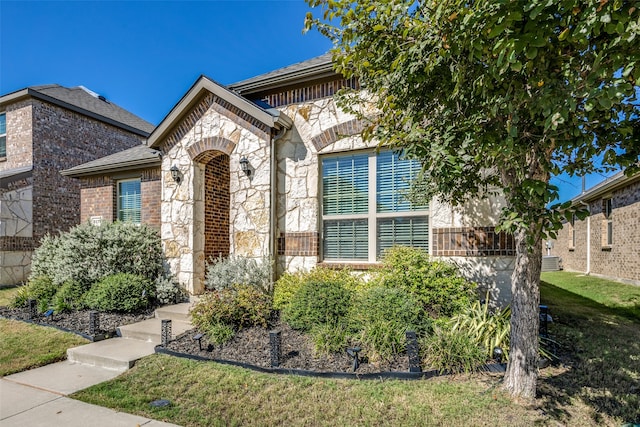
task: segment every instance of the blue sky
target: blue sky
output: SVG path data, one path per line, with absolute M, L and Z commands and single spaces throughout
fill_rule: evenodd
M 200 75 L 204 74 L 223 84 L 228 84 L 323 54 L 331 48 L 330 42 L 316 32 L 302 33 L 305 14 L 310 9 L 303 0 L 274 1 L 15 1 L 0 0 L 0 95 L 31 86 L 54 83 L 69 87 L 83 85 L 154 124 L 158 124 Z M 561 187 L 561 199 L 566 200 L 581 192 L 580 178 L 559 177 L 552 181 Z M 597 175 L 587 178 L 587 189 L 604 178 Z

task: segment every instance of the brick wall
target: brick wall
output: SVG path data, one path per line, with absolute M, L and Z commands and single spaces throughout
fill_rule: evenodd
M 208 162 L 205 168 L 205 243 L 204 254 L 207 261 L 212 257 L 227 256 L 230 250 L 230 242 L 229 238 L 230 230 L 229 222 L 230 186 L 230 174 L 229 155 L 222 154 L 215 157 Z
M 6 127 L 7 131 L 6 140 L 6 160 L 0 161 L 0 171 L 13 169 L 28 166 L 32 164 L 32 110 L 31 99 L 6 106 Z
M 511 256 L 515 255 L 515 249 L 513 236 L 504 232 L 496 233 L 494 227 L 451 227 L 447 228 L 436 228 L 432 229 L 432 239 L 433 243 L 432 252 L 432 256 Z
M 640 283 L 640 180 L 614 191 L 606 197 L 612 199 L 612 209 L 611 218 L 613 229 L 613 244 L 609 246 L 603 245 L 603 222 L 605 218 L 603 211 L 602 199 L 591 201 L 589 205 L 591 211 L 590 222 L 590 272 L 597 275 L 636 282 Z M 576 236 L 575 248 L 570 248 L 571 225 L 567 223 L 563 229 L 558 233 L 558 239 L 554 241 L 554 247 L 551 254 L 561 256 L 563 266 L 566 270 L 585 272 L 587 268 L 586 256 L 587 252 L 587 220 L 575 220 L 574 225 Z
M 92 216 L 102 217 L 102 221 L 111 223 L 114 219 L 115 209 L 115 188 L 114 181 L 108 177 L 90 177 L 81 179 L 81 223 L 88 222 Z
M 34 189 L 33 215 L 34 221 L 34 237 L 38 239 L 47 233 L 55 234 L 67 230 L 80 222 L 80 184 L 78 180 L 60 175 L 59 171 L 141 144 L 144 138 L 85 116 L 39 100 L 32 99 L 33 117 L 33 147 L 34 169 L 33 175 Z

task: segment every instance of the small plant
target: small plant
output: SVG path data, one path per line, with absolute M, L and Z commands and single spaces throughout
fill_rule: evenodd
M 271 273 L 270 262 L 264 258 L 260 262 L 252 258 L 243 257 L 230 255 L 229 257 L 225 258 L 220 257 L 207 267 L 207 272 L 205 282 L 205 287 L 209 290 L 215 290 L 220 291 L 238 285 L 249 285 L 254 287 L 267 295 L 272 295 L 273 289 L 271 278 Z
M 357 297 L 350 318 L 355 326 L 360 332 L 359 336 L 364 347 L 372 360 L 381 359 L 389 359 L 395 354 L 403 352 L 406 347 L 406 330 L 414 330 L 421 336 L 430 329 L 429 321 L 417 297 L 401 289 L 393 288 L 373 287 Z
M 315 325 L 309 332 L 313 342 L 316 353 L 321 354 L 326 354 L 340 352 L 344 352 L 347 347 L 348 347 L 350 338 L 350 330 L 343 323 L 333 324 L 327 324 Z
M 83 297 L 86 292 L 85 288 L 77 282 L 70 281 L 63 284 L 58 290 L 53 299 L 53 307 L 55 312 L 58 313 L 82 308 Z
M 125 273 L 119 273 L 104 278 L 93 286 L 84 296 L 84 303 L 88 308 L 102 311 L 123 312 L 133 312 L 148 307 L 151 301 L 154 297 L 155 287 L 152 282 L 143 277 Z
M 232 326 L 217 322 L 214 322 L 207 326 L 204 332 L 210 342 L 217 345 L 221 345 L 231 340 L 235 336 L 235 332 Z
M 474 296 L 476 285 L 462 277 L 456 266 L 442 261 L 434 261 L 430 260 L 427 252 L 421 249 L 397 246 L 386 250 L 383 259 L 383 267 L 378 276 L 378 283 L 382 286 L 392 288 L 401 288 L 418 297 L 426 310 L 435 317 L 441 316 L 448 317 L 458 312 L 468 305 Z
M 180 286 L 173 276 L 161 275 L 155 280 L 155 292 L 158 303 L 162 305 L 175 304 L 188 300 L 188 294 L 186 290 Z
M 54 296 L 58 292 L 59 286 L 53 283 L 52 279 L 49 277 L 44 275 L 31 278 L 27 285 L 23 286 L 16 295 L 11 305 L 15 307 L 23 307 L 29 299 L 33 299 L 37 301 L 37 306 L 40 313 L 47 311 L 52 305 Z
M 278 310 L 282 310 L 287 306 L 304 283 L 311 282 L 328 282 L 339 283 L 345 288 L 356 292 L 367 287 L 367 284 L 360 277 L 355 275 L 348 269 L 332 269 L 317 267 L 307 272 L 284 273 L 274 285 L 274 309 Z
M 447 372 L 455 374 L 476 372 L 486 361 L 485 352 L 475 342 L 474 338 L 464 331 L 444 327 L 436 329 L 434 334 L 422 340 L 420 345 L 424 366 L 430 366 L 436 369 L 442 373 Z
M 510 331 L 510 323 L 511 311 L 509 307 L 504 308 L 496 313 L 492 313 L 488 306 L 488 302 L 484 304 L 477 300 L 468 307 L 452 317 L 452 329 L 455 331 L 463 331 L 469 334 L 477 345 L 484 349 L 487 360 L 493 356 L 493 350 L 497 347 L 502 349 L 504 360 L 508 359 Z
M 304 283 L 300 289 L 296 292 L 291 301 L 285 308 L 282 313 L 284 320 L 288 322 L 292 328 L 307 331 L 318 325 L 329 324 L 337 324 L 343 321 L 350 309 L 352 296 L 353 292 L 345 288 L 341 282 L 323 281 L 310 281 Z

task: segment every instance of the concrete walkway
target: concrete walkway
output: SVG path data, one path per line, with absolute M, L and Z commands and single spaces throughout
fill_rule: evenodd
M 121 328 L 122 338 L 115 338 L 74 348 L 67 350 L 69 360 L 22 372 L 0 378 L 0 427 L 18 426 L 69 427 L 129 427 L 144 426 L 155 427 L 175 425 L 117 411 L 71 399 L 66 396 L 75 392 L 112 379 L 131 367 L 140 358 L 153 353 L 155 344 L 160 342 L 160 320 L 168 318 L 174 323 L 173 336 L 189 328 L 188 311 L 189 303 L 158 309 L 154 321 L 147 321 Z M 156 398 L 163 399 L 163 395 Z

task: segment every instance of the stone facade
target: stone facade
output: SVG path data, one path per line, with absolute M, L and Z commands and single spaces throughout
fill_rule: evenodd
M 620 185 L 615 186 L 605 193 L 595 198 L 589 197 L 589 192 L 581 199 L 587 203 L 591 214 L 584 220 L 576 220 L 572 222 L 566 222 L 564 226 L 558 233 L 558 238 L 552 242 L 551 254 L 561 258 L 563 268 L 567 270 L 586 273 L 640 285 L 640 179 L 622 179 Z M 612 210 L 609 219 L 605 218 L 604 206 L 610 198 Z M 612 244 L 608 244 L 606 236 L 607 232 L 607 224 L 610 219 L 612 230 Z M 573 236 L 575 232 L 575 245 Z
M 12 182 L 13 187 L 10 192 L 3 186 L 0 193 L 0 210 L 3 216 L 0 237 L 0 255 L 2 259 L 0 271 L 0 284 L 15 284 L 26 280 L 29 270 L 31 253 L 42 237 L 48 233 L 55 234 L 67 230 L 80 222 L 80 183 L 62 175 L 58 171 L 143 143 L 143 137 L 118 127 L 36 98 L 29 97 L 3 105 L 7 125 L 6 156 L 0 163 L 0 172 L 10 173 L 14 170 L 29 170 L 28 177 L 21 182 Z

